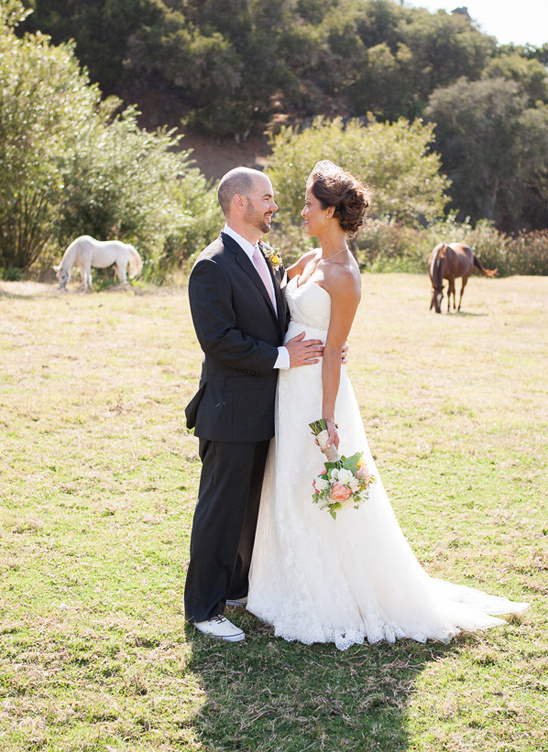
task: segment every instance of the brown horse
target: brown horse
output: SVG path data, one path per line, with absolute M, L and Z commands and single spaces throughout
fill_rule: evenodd
M 462 279 L 458 308 L 460 312 L 463 293 L 469 276 L 475 267 L 487 277 L 493 277 L 498 270 L 489 270 L 485 269 L 472 249 L 461 243 L 454 243 L 450 244 L 440 243 L 434 249 L 430 255 L 428 261 L 429 272 L 432 285 L 432 296 L 430 309 L 435 308 L 436 313 L 441 313 L 441 304 L 443 296 L 443 280 L 448 279 L 448 301 L 447 312 L 450 312 L 451 295 L 453 295 L 453 310 L 456 310 L 455 293 L 455 278 L 461 277 Z

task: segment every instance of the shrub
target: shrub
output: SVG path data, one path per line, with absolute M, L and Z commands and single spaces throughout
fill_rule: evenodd
M 51 47 L 47 39 L 40 36 L 17 39 L 13 33 L 4 28 L 0 33 L 0 151 L 0 266 L 27 269 L 39 255 L 48 241 L 54 236 L 64 189 L 63 172 L 67 144 L 73 142 L 99 97 L 96 88 L 84 85 L 83 76 L 69 46 Z
M 372 213 L 376 217 L 418 227 L 441 217 L 448 199 L 444 193 L 449 181 L 439 173 L 440 163 L 439 156 L 429 151 L 433 138 L 432 127 L 423 125 L 419 120 L 412 124 L 402 118 L 393 124 L 372 122 L 366 127 L 356 119 L 344 124 L 340 117 L 330 121 L 318 117 L 311 126 L 300 131 L 292 127 L 284 127 L 271 138 L 272 154 L 269 161 L 268 172 L 276 188 L 281 207 L 280 216 L 282 222 L 290 222 L 299 216 L 303 203 L 306 179 L 317 161 L 324 159 L 330 159 L 351 172 L 374 190 Z
M 462 224 L 463 230 L 460 241 L 465 243 L 471 247 L 479 258 L 484 266 L 491 269 L 497 268 L 499 276 L 507 276 L 513 273 L 508 258 L 508 237 L 496 229 L 493 221 L 487 220 L 481 220 L 472 228 L 468 223 Z
M 439 242 L 463 242 L 473 249 L 487 269 L 497 268 L 499 277 L 515 275 L 548 275 L 548 231 L 525 232 L 513 237 L 500 233 L 491 221 L 483 220 L 473 227 L 468 222 L 460 223 L 456 221 L 455 214 L 451 214 L 445 219 L 424 228 L 415 228 L 400 224 L 392 220 L 370 219 L 361 230 L 357 239 L 357 258 L 361 269 L 376 272 L 395 272 L 426 273 L 429 254 Z M 308 238 L 302 227 L 284 225 L 274 233 L 273 244 L 281 249 L 286 265 L 294 260 L 308 249 L 317 245 L 317 240 Z
M 181 267 L 187 266 L 192 263 L 199 252 L 217 236 L 224 220 L 217 198 L 216 189 L 210 186 L 198 169 L 194 168 L 187 170 L 172 189 L 174 199 L 178 207 L 178 220 L 165 242 L 161 264 L 164 268 Z
M 78 235 L 89 234 L 100 239 L 118 238 L 137 245 L 145 259 L 155 258 L 162 250 L 164 239 L 180 222 L 180 210 L 174 195 L 174 187 L 190 168 L 190 155 L 187 151 L 171 152 L 178 142 L 170 132 L 160 131 L 152 134 L 137 128 L 136 111 L 130 108 L 112 120 L 110 112 L 118 103 L 107 101 L 96 116 L 91 118 L 68 153 L 63 175 L 65 187 L 57 225 L 57 238 L 64 247 Z
M 421 232 L 415 228 L 398 225 L 395 221 L 372 220 L 366 224 L 360 233 L 358 240 L 358 261 L 362 269 L 381 272 L 394 271 L 419 272 L 424 271 L 424 253 L 421 241 Z
M 113 98 L 101 102 L 100 92 L 81 70 L 70 45 L 54 46 L 42 35 L 27 35 L 19 40 L 6 23 L 15 16 L 4 13 L 0 18 L 0 231 L 0 268 L 27 271 L 31 266 L 41 274 L 77 235 L 89 234 L 101 240 L 118 238 L 137 246 L 149 269 L 161 260 L 166 249 L 179 260 L 192 254 L 197 244 L 205 243 L 218 228 L 218 216 L 212 194 L 204 178 L 192 165 L 189 152 L 180 149 L 177 137 L 164 129 L 150 134 L 137 126 L 137 113 L 132 107 L 117 115 L 119 101 Z
M 512 239 L 508 239 L 506 243 L 509 273 L 517 275 L 531 275 L 548 276 L 548 232 L 547 230 L 521 234 Z

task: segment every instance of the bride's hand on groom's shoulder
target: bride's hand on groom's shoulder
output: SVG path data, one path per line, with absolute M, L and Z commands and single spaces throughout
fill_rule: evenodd
M 302 332 L 288 341 L 285 345 L 289 353 L 290 359 L 290 367 L 296 367 L 318 363 L 323 354 L 324 346 L 321 340 L 315 339 L 304 340 L 305 332 Z

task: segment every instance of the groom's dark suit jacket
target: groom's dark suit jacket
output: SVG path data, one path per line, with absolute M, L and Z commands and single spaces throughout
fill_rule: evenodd
M 199 390 L 186 408 L 187 427 L 195 427 L 197 437 L 222 442 L 256 442 L 270 439 L 274 434 L 274 407 L 278 371 L 274 367 L 287 325 L 287 307 L 278 283 L 274 284 L 278 313 L 277 317 L 264 285 L 252 262 L 237 242 L 224 232 L 199 255 L 189 278 L 189 294 L 193 321 L 197 336 L 204 354 Z

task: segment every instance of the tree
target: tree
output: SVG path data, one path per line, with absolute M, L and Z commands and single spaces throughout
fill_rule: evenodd
M 448 86 L 461 77 L 466 77 L 471 80 L 479 79 L 486 64 L 494 53 L 496 46 L 496 39 L 483 34 L 474 27 L 468 14 L 457 13 L 447 14 L 443 9 L 432 15 L 421 8 L 407 17 L 406 22 L 402 22 L 399 28 L 401 41 L 413 52 L 409 62 L 413 90 L 420 94 L 425 105 L 429 95 L 437 88 Z
M 67 142 L 62 171 L 64 190 L 58 209 L 57 234 L 60 244 L 65 245 L 78 234 L 89 234 L 100 239 L 115 238 L 137 241 L 148 257 L 177 223 L 178 210 L 172 198 L 172 188 L 190 166 L 187 152 L 172 154 L 170 150 L 177 142 L 169 131 L 148 133 L 138 128 L 135 110 L 129 109 L 114 118 L 112 110 L 118 105 L 115 101 L 106 103 L 80 128 L 77 140 Z
M 32 13 L 32 9 L 25 9 L 21 0 L 2 0 L 0 7 L 0 34 L 5 34 L 7 33 L 21 23 Z
M 518 170 L 522 180 L 523 199 L 519 206 L 519 212 L 514 221 L 514 229 L 542 229 L 548 227 L 548 105 L 538 105 L 534 108 L 529 108 L 521 114 L 519 126 L 519 139 L 516 147 Z
M 367 61 L 360 77 L 351 88 L 351 95 L 355 112 L 363 114 L 370 112 L 380 119 L 396 120 L 404 112 L 417 114 L 421 108 L 414 96 L 409 76 L 409 63 L 412 53 L 406 45 L 399 44 L 397 51 L 393 53 L 387 44 L 383 42 L 367 50 Z
M 38 256 L 54 233 L 64 189 L 63 176 L 67 142 L 74 139 L 98 101 L 99 93 L 95 88 L 84 85 L 81 72 L 69 46 L 50 47 L 47 38 L 40 36 L 18 39 L 5 26 L 0 36 L 0 178 L 0 266 L 27 269 Z
M 372 112 L 381 119 L 420 116 L 432 88 L 454 82 L 461 74 L 476 79 L 495 48 L 495 40 L 478 32 L 467 15 L 441 12 L 433 15 L 422 9 L 407 8 L 391 0 L 252 0 L 87 0 L 30 0 L 35 10 L 26 28 L 44 30 L 58 43 L 74 37 L 77 55 L 105 92 L 118 94 L 130 103 L 145 101 L 149 90 L 161 90 L 184 125 L 207 133 L 244 138 L 254 128 L 265 125 L 277 112 L 301 118 L 328 112 L 360 117 Z
M 483 72 L 483 78 L 502 78 L 515 81 L 527 96 L 529 106 L 535 106 L 537 102 L 548 103 L 548 74 L 545 66 L 538 59 L 528 59 L 514 52 L 513 54 L 506 54 L 493 58 L 486 66 Z
M 120 101 L 112 98 L 102 102 L 99 88 L 90 84 L 74 55 L 72 45 L 53 46 L 44 35 L 26 35 L 20 40 L 9 26 L 2 25 L 0 33 L 0 267 L 27 270 L 49 244 L 58 243 L 63 246 L 77 235 L 88 233 L 101 239 L 118 238 L 137 244 L 147 258 L 161 253 L 166 238 L 177 236 L 181 241 L 201 235 L 197 227 L 189 222 L 185 194 L 208 194 L 210 190 L 197 170 L 191 167 L 189 153 L 178 148 L 178 138 L 166 130 L 149 133 L 138 128 L 136 111 L 130 108 L 116 116 Z M 203 214 L 197 221 L 208 226 L 209 206 L 204 206 Z M 11 3 L 10 18 L 17 20 L 16 3 Z
M 434 220 L 442 215 L 447 199 L 444 194 L 449 182 L 439 173 L 440 161 L 438 155 L 430 151 L 433 135 L 433 128 L 418 121 L 411 124 L 403 118 L 392 124 L 372 122 L 366 127 L 356 119 L 344 124 L 340 117 L 330 121 L 318 117 L 311 126 L 300 131 L 292 127 L 285 127 L 271 139 L 272 151 L 268 171 L 277 190 L 277 199 L 281 208 L 280 213 L 283 218 L 297 220 L 302 207 L 306 179 L 316 162 L 322 159 L 330 159 L 351 172 L 374 190 L 373 212 L 377 217 L 390 218 L 416 226 Z
M 54 43 L 58 44 L 71 40 L 75 41 L 78 59 L 88 70 L 92 81 L 99 83 L 102 90 L 108 94 L 119 94 L 122 85 L 130 80 L 124 62 L 128 55 L 129 44 L 132 38 L 139 30 L 154 27 L 164 15 L 165 5 L 155 0 L 72 0 L 28 0 L 33 12 L 24 27 L 27 31 L 36 32 L 40 30 L 50 35 Z
M 546 121 L 546 104 L 529 109 L 527 95 L 517 82 L 498 77 L 472 82 L 462 79 L 451 86 L 432 93 L 426 115 L 435 124 L 436 146 L 442 156 L 444 170 L 452 181 L 451 194 L 454 206 L 462 218 L 470 216 L 474 222 L 481 217 L 494 220 L 499 228 L 508 231 L 522 228 L 524 208 L 547 199 L 541 176 L 546 174 L 548 162 L 543 126 Z M 531 193 L 531 185 L 535 185 L 536 197 Z
M 497 52 L 501 55 L 511 55 L 515 54 L 530 60 L 535 59 L 542 63 L 544 66 L 548 65 L 548 43 L 546 43 L 539 47 L 532 45 L 513 45 L 515 44 L 500 45 Z

